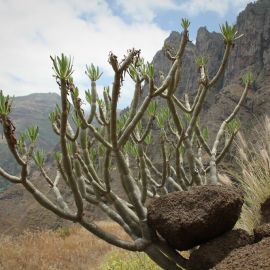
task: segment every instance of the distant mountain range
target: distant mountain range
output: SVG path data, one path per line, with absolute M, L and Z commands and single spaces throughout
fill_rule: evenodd
M 54 133 L 51 127 L 50 121 L 48 120 L 48 116 L 49 112 L 53 111 L 56 104 L 60 102 L 60 96 L 55 93 L 36 93 L 25 96 L 15 97 L 12 107 L 12 111 L 10 116 L 15 125 L 16 129 L 16 134 L 17 138 L 20 133 L 26 130 L 26 128 L 35 125 L 39 126 L 39 135 L 38 146 L 49 152 L 53 149 L 57 143 L 58 138 Z M 11 172 L 16 172 L 17 167 L 7 147 L 5 140 L 1 135 L 0 142 L 0 165 L 8 171 Z M 0 180 L 0 191 L 8 182 Z

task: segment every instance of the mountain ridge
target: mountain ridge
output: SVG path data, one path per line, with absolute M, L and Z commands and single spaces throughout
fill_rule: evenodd
M 233 109 L 235 102 L 239 99 L 243 86 L 242 79 L 243 75 L 249 71 L 253 72 L 255 82 L 249 92 L 240 112 L 239 117 L 242 123 L 244 130 L 256 125 L 261 117 L 265 114 L 270 114 L 270 6 L 270 1 L 266 0 L 260 0 L 254 3 L 249 3 L 246 8 L 237 16 L 236 25 L 239 35 L 244 35 L 235 42 L 234 47 L 229 58 L 227 69 L 216 85 L 208 91 L 201 120 L 204 125 L 209 126 L 213 134 L 218 127 L 218 125 Z M 195 44 L 189 41 L 183 56 L 181 80 L 179 85 L 175 93 L 177 97 L 183 97 L 184 92 L 188 94 L 191 100 L 195 96 L 198 86 L 198 70 L 195 61 L 197 56 L 204 56 L 208 59 L 207 66 L 209 77 L 212 78 L 219 67 L 223 56 L 225 46 L 221 33 L 209 32 L 205 26 L 198 28 Z M 162 72 L 166 75 L 170 67 L 171 62 L 167 58 L 161 48 L 155 55 L 152 62 L 155 69 L 155 83 L 159 85 L 159 73 Z M 168 45 L 176 50 L 180 43 L 181 37 L 180 33 L 173 31 L 165 41 L 164 44 Z M 143 93 L 140 100 L 143 100 L 147 93 L 147 86 L 144 86 Z
M 57 143 L 58 138 L 54 133 L 49 122 L 48 117 L 49 112 L 53 111 L 55 107 L 55 104 L 60 102 L 60 96 L 55 93 L 34 93 L 29 95 L 23 96 L 14 97 L 12 108 L 11 112 L 10 117 L 16 128 L 15 132 L 17 139 L 20 132 L 24 132 L 26 128 L 35 125 L 39 126 L 39 137 L 37 146 L 44 149 L 45 151 L 50 152 L 54 148 Z M 13 173 L 18 173 L 17 165 L 9 151 L 6 143 L 3 137 L 1 135 L 0 144 L 0 166 L 7 170 L 8 172 Z M 7 181 L 0 178 L 0 190 L 7 186 Z

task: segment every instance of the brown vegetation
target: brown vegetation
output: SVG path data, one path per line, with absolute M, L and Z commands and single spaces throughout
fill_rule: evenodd
M 62 269 L 69 270 L 91 270 L 98 269 L 103 257 L 109 252 L 117 249 L 94 236 L 85 230 L 75 226 L 70 228 L 65 227 L 57 230 L 58 231 L 30 232 L 26 232 L 19 236 L 14 236 L 16 237 L 1 235 L 0 238 L 0 270 L 37 270 L 58 270 Z M 109 222 L 99 222 L 98 225 L 122 238 L 127 237 L 117 225 Z

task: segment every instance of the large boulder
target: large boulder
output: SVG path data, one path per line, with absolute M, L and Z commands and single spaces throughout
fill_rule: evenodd
M 168 241 L 171 246 L 179 250 L 187 250 L 206 242 L 232 229 L 239 217 L 243 201 L 241 193 L 235 187 L 212 185 L 192 187 L 189 191 L 174 192 L 164 196 L 155 199 L 151 201 L 148 207 L 148 220 L 149 226 L 158 231 L 161 236 Z
M 270 268 L 270 236 L 257 243 L 252 245 L 248 245 L 235 250 L 230 253 L 225 259 L 215 266 L 212 270 L 250 270 L 258 270 L 262 269 L 269 270 Z
M 249 235 L 246 231 L 239 229 L 237 230 L 233 230 L 226 233 L 206 243 L 201 245 L 199 248 L 192 252 L 188 262 L 188 269 L 193 270 L 207 270 L 213 267 L 218 263 L 222 261 L 231 251 L 237 248 L 245 246 L 253 243 L 253 236 Z

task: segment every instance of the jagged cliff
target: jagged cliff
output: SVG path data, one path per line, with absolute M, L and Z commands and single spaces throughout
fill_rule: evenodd
M 207 99 L 204 108 L 204 113 L 202 117 L 203 122 L 208 124 L 213 129 L 229 114 L 235 105 L 239 98 L 243 87 L 241 77 L 248 71 L 252 71 L 256 81 L 250 90 L 246 101 L 243 105 L 239 116 L 244 127 L 250 127 L 256 124 L 262 115 L 270 113 L 270 8 L 270 0 L 260 0 L 255 3 L 248 4 L 245 10 L 241 12 L 237 18 L 236 24 L 239 35 L 243 33 L 243 37 L 236 41 L 225 74 L 219 81 L 215 87 L 209 90 Z M 207 65 L 210 79 L 215 74 L 221 62 L 224 50 L 224 45 L 221 33 L 209 32 L 206 27 L 201 27 L 198 31 L 195 45 L 189 42 L 183 57 L 181 82 L 177 90 L 176 95 L 180 97 L 185 93 L 189 93 L 191 97 L 195 95 L 198 84 L 198 74 L 195 62 L 196 57 L 203 55 L 207 57 L 208 61 Z M 159 70 L 166 74 L 170 66 L 170 62 L 164 54 L 162 50 L 156 53 L 153 59 L 156 72 L 156 84 L 159 80 Z M 180 42 L 181 36 L 178 32 L 172 32 L 165 42 L 175 49 Z M 146 95 L 146 89 L 143 94 Z

